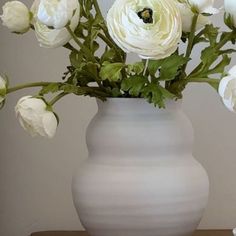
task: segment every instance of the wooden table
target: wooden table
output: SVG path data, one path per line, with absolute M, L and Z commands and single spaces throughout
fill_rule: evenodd
M 51 231 L 47 232 L 39 232 L 31 234 L 31 236 L 89 236 L 86 232 L 82 231 L 76 231 L 78 232 L 72 231 Z M 195 232 L 193 236 L 233 236 L 232 231 L 233 230 L 199 230 Z

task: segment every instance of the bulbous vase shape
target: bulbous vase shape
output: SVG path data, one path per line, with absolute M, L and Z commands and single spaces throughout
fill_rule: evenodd
M 98 101 L 98 112 L 93 119 L 87 129 L 87 143 L 89 154 L 88 158 L 79 169 L 73 179 L 72 188 L 74 203 L 81 221 L 90 236 L 188 236 L 192 234 L 199 224 L 208 200 L 209 186 L 208 176 L 200 163 L 195 160 L 192 155 L 193 135 L 192 125 L 181 108 L 181 103 L 173 101 L 168 101 L 165 109 L 159 109 L 149 104 L 144 99 L 126 99 L 112 98 L 104 102 Z

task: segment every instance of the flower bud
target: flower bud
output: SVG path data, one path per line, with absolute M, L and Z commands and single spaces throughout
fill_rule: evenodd
M 232 28 L 236 28 L 236 1 L 234 0 L 224 0 L 224 5 L 226 14 L 225 19 L 226 24 L 232 29 Z
M 31 96 L 25 96 L 19 100 L 15 108 L 16 115 L 19 120 L 20 123 L 23 128 L 34 137 L 35 136 L 39 135 L 44 137 L 51 138 L 55 135 L 58 124 L 58 122 L 56 116 L 52 111 L 47 108 L 47 104 L 41 99 L 39 98 L 35 98 Z
M 65 27 L 60 29 L 53 29 L 49 27 L 45 24 L 40 21 L 39 20 L 37 16 L 39 11 L 39 6 L 41 1 L 37 0 L 35 0 L 31 8 L 31 10 L 33 14 L 33 22 L 35 30 L 35 33 L 41 47 L 50 48 L 56 48 L 64 45 L 70 41 L 72 37 Z M 77 4 L 77 7 L 75 12 L 70 20 L 70 27 L 72 31 L 74 31 L 78 25 L 80 17 L 80 5 L 78 1 L 76 0 Z
M 5 3 L 6 4 L 2 7 L 3 11 L 3 14 L 0 16 L 2 20 L 4 26 L 8 27 L 12 32 L 19 33 L 24 33 L 28 31 L 30 27 L 30 17 L 31 19 L 30 13 L 28 9 L 22 2 L 18 1 L 12 1 Z
M 39 21 L 49 27 L 53 27 L 55 29 L 60 29 L 66 26 L 71 20 L 78 6 L 78 0 L 59 0 L 61 1 L 55 0 L 41 0 L 39 6 L 37 16 Z
M 236 66 L 235 66 L 228 72 L 228 76 L 224 77 L 221 81 L 219 85 L 219 93 L 222 98 L 222 100 L 225 105 L 230 111 L 235 112 L 236 112 Z

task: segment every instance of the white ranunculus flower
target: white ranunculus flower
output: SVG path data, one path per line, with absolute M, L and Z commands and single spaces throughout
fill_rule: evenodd
M 31 8 L 31 10 L 34 15 L 34 20 L 33 22 L 35 30 L 35 33 L 41 47 L 50 48 L 56 48 L 64 45 L 70 41 L 72 37 L 65 27 L 61 29 L 52 29 L 38 20 L 37 17 L 38 10 L 40 2 L 40 0 L 35 0 Z M 71 19 L 70 28 L 74 31 L 78 25 L 80 17 L 80 6 L 78 1 L 77 3 L 77 8 L 75 12 L 75 13 Z
M 200 13 L 204 13 L 213 14 L 219 13 L 219 10 L 215 8 L 214 7 L 214 0 L 185 0 Z
M 224 0 L 225 12 L 231 16 L 232 16 L 234 25 L 235 28 L 236 26 L 236 1 L 234 0 Z
M 28 31 L 30 27 L 30 13 L 28 9 L 22 2 L 18 1 L 11 1 L 6 3 L 5 3 L 3 7 L 2 6 L 3 12 L 4 13 L 0 16 L 3 22 L 3 25 L 7 27 L 13 32 L 20 33 L 24 33 Z
M 235 66 L 229 71 L 228 76 L 227 76 L 222 79 L 219 85 L 219 93 L 222 98 L 223 102 L 228 109 L 233 112 L 236 112 L 236 66 Z
M 59 0 L 61 1 L 55 0 L 41 0 L 39 6 L 37 14 L 38 20 L 42 23 L 50 27 L 52 27 L 56 29 L 60 29 L 66 26 L 67 24 L 72 18 L 75 12 L 75 11 L 78 7 L 78 0 Z
M 51 111 L 47 110 L 47 106 L 45 102 L 41 99 L 39 98 L 35 98 L 31 96 L 25 96 L 19 100 L 15 108 L 17 118 L 18 118 L 21 125 L 26 131 L 30 133 L 33 137 L 39 135 L 44 137 L 51 138 L 55 135 L 58 124 L 57 118 L 56 118 L 55 114 Z
M 116 0 L 115 2 L 109 11 L 107 17 L 107 22 L 109 33 L 118 46 L 126 52 L 130 52 L 137 53 L 141 58 L 152 59 L 161 59 L 169 56 L 176 51 L 182 34 L 182 25 L 180 13 L 175 0 L 145 0 L 147 1 L 139 0 Z
M 5 99 L 5 98 L 7 90 L 6 86 L 6 82 L 0 75 L 0 105 Z
M 184 3 L 178 3 L 178 6 L 181 14 L 182 22 L 182 26 L 183 32 L 190 32 L 191 30 L 192 21 L 194 14 L 191 10 L 191 9 L 188 4 Z M 209 17 L 205 16 L 201 14 L 198 18 L 196 30 L 198 30 L 202 28 L 206 25 L 210 23 L 210 21 Z

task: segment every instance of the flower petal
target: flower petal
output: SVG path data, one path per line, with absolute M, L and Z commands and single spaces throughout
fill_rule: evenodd
M 58 124 L 56 117 L 53 112 L 49 112 L 49 111 L 47 112 L 43 115 L 42 120 L 44 131 L 48 138 L 53 138 L 56 132 L 56 131 Z
M 226 90 L 227 90 L 228 83 L 235 78 L 231 77 L 233 76 L 229 76 L 225 77 L 221 80 L 219 85 L 219 89 L 218 91 L 221 97 L 224 98 Z
M 234 66 L 229 70 L 228 74 L 233 77 L 236 78 L 236 65 Z

